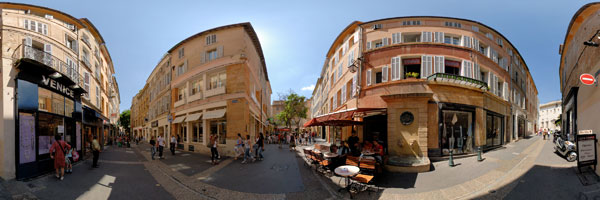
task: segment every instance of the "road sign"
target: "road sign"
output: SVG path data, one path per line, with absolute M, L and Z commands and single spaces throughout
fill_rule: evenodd
M 596 80 L 595 80 L 594 76 L 593 76 L 590 74 L 581 74 L 580 77 L 581 82 L 586 85 L 590 85 L 594 84 Z

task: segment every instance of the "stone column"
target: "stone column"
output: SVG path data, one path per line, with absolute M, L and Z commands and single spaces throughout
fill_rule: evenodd
M 476 109 L 475 116 L 475 143 L 476 147 L 482 146 L 485 144 L 486 136 L 485 132 L 486 120 L 486 112 L 481 107 L 477 107 Z

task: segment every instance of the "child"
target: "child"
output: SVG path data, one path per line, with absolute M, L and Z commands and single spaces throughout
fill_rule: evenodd
M 66 168 L 65 172 L 69 174 L 72 173 L 72 163 L 74 162 L 73 157 L 73 149 L 75 148 L 72 148 L 67 151 L 68 153 L 66 155 L 67 159 L 65 159 L 66 163 Z M 72 144 L 68 143 L 66 143 L 70 145 Z

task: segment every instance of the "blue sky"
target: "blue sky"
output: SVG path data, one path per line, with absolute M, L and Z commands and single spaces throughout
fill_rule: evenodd
M 462 18 L 478 21 L 491 27 L 502 33 L 519 51 L 528 65 L 538 89 L 541 103 L 560 99 L 558 69 L 560 56 L 558 52 L 559 45 L 563 42 L 567 27 L 574 13 L 581 7 L 591 1 L 569 0 L 531 0 L 483 1 L 479 0 L 401 1 L 280 1 L 276 0 L 270 1 L 210 1 L 117 1 L 113 0 L 99 1 L 18 1 L 22 3 L 38 5 L 60 10 L 77 18 L 88 18 L 98 28 L 105 40 L 113 60 L 121 95 L 121 110 L 129 109 L 132 97 L 142 88 L 148 76 L 163 54 L 178 42 L 196 33 L 219 26 L 242 22 L 251 22 L 259 37 L 265 56 L 269 77 L 273 90 L 273 99 L 277 99 L 277 94 L 285 92 L 290 89 L 310 98 L 312 91 L 307 89 L 316 82 L 324 62 L 326 52 L 337 35 L 352 21 L 367 21 L 384 18 L 403 16 L 442 16 Z

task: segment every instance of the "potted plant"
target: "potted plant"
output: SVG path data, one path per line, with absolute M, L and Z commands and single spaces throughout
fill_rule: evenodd
M 408 79 L 415 79 L 419 77 L 419 73 L 415 72 L 407 72 L 406 74 L 405 72 L 405 77 Z

